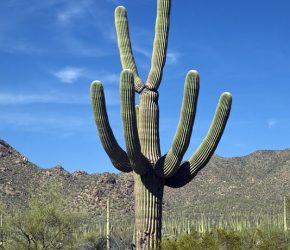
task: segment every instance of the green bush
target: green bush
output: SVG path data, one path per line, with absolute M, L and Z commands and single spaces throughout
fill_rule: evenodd
M 48 249 L 54 250 L 59 249 L 75 249 L 74 244 L 76 241 L 75 231 L 80 227 L 82 217 L 80 213 L 66 210 L 65 202 L 58 188 L 53 187 L 45 194 L 31 197 L 28 208 L 22 211 L 18 210 L 12 212 L 11 216 L 7 218 L 5 222 L 7 234 L 9 235 L 5 243 L 5 249 L 27 249 L 31 250 Z
M 106 249 L 107 240 L 106 237 L 103 237 L 97 236 L 96 232 L 92 231 L 83 235 L 81 238 L 81 243 L 78 244 L 78 248 L 76 249 L 83 250 L 101 250 Z
M 253 230 L 251 232 L 247 231 L 233 231 L 220 229 L 216 229 L 209 232 L 202 233 L 194 232 L 190 234 L 185 234 L 181 235 L 176 238 L 172 239 L 163 239 L 162 246 L 162 250 L 242 250 L 246 249 L 261 250 L 285 250 L 290 249 L 290 237 L 289 233 L 285 233 L 281 230 L 282 231 Z

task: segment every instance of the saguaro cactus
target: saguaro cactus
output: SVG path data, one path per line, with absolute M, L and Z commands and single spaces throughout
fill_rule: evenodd
M 176 188 L 184 186 L 193 179 L 196 174 L 205 166 L 211 157 L 223 133 L 231 109 L 231 94 L 226 92 L 221 95 L 210 129 L 201 144 L 188 160 L 181 163 L 183 157 L 189 145 L 194 120 L 199 89 L 199 74 L 193 70 L 189 71 L 185 79 L 184 96 L 179 123 L 171 147 L 165 155 L 161 155 L 159 133 L 159 121 L 158 90 L 162 77 L 162 73 L 166 58 L 171 0 L 157 0 L 157 13 L 154 43 L 152 57 L 152 65 L 145 84 L 141 79 L 138 74 L 131 47 L 126 9 L 120 5 L 115 11 L 115 22 L 121 61 L 123 70 L 120 77 L 121 109 L 126 152 L 119 146 L 114 136 L 108 120 L 102 83 L 95 80 L 91 86 L 91 95 L 95 120 L 102 144 L 112 163 L 119 170 L 125 172 L 133 171 L 135 183 L 134 189 L 135 201 L 135 233 L 137 249 L 158 249 L 161 235 L 162 202 L 164 186 Z M 135 106 L 135 92 L 139 93 L 139 106 Z

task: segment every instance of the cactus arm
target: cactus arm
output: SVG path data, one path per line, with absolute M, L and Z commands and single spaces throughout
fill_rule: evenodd
M 134 77 L 134 81 L 135 91 L 139 93 L 143 90 L 144 86 L 143 82 L 140 78 L 138 74 L 137 68 L 132 51 L 129 32 L 127 16 L 126 9 L 122 6 L 118 6 L 115 11 L 115 24 L 117 36 L 119 50 L 122 67 L 124 69 L 129 69 L 133 71 Z
M 184 91 L 184 97 L 179 122 L 176 133 L 173 140 L 172 146 L 168 152 L 158 160 L 154 169 L 155 173 L 162 178 L 168 178 L 175 174 L 178 170 L 183 157 L 187 149 L 189 144 L 193 126 L 196 110 L 196 106 L 198 97 L 199 87 L 199 77 L 197 72 L 193 70 L 188 72 L 186 77 Z
M 146 85 L 147 89 L 157 90 L 161 81 L 162 77 L 162 73 L 166 58 L 167 45 L 168 41 L 169 23 L 170 10 L 171 4 L 171 0 L 158 0 L 157 3 L 157 14 L 155 28 L 155 35 L 151 63 L 151 68 L 148 77 Z
M 138 133 L 137 116 L 135 106 L 134 80 L 134 76 L 132 70 L 123 70 L 121 74 L 120 85 L 121 107 L 121 111 L 123 124 L 123 128 L 125 140 L 127 154 L 129 158 L 131 165 L 132 169 L 138 174 L 142 175 L 146 173 L 149 169 L 148 162 L 143 156 L 142 158 L 140 143 Z
M 221 95 L 215 114 L 214 118 L 212 122 L 209 130 L 206 136 L 200 145 L 188 161 L 184 162 L 174 176 L 166 179 L 166 185 L 170 187 L 176 188 L 181 187 L 185 185 L 192 180 L 197 173 L 207 164 L 215 150 L 222 135 L 228 119 L 230 113 L 232 98 L 230 93 L 226 92 Z
M 113 165 L 119 170 L 123 172 L 128 172 L 132 171 L 128 157 L 125 151 L 123 151 L 117 142 L 115 138 L 111 128 L 109 122 L 106 109 L 105 98 L 102 84 L 98 81 L 94 81 L 91 86 L 91 97 L 95 122 L 98 130 L 99 136 L 103 146 Z

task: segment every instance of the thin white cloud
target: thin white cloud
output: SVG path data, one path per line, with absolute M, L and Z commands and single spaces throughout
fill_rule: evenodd
M 24 104 L 22 105 L 29 104 L 41 103 L 46 104 L 89 104 L 90 100 L 89 101 L 89 96 L 79 95 L 66 95 L 68 96 L 57 94 L 30 94 L 8 93 L 0 93 L 0 105 L 17 105 Z
M 59 12 L 57 14 L 56 18 L 59 24 L 64 25 L 66 29 L 68 25 L 74 25 L 81 19 L 90 19 L 92 24 L 98 29 L 98 34 L 101 33 L 104 38 L 111 41 L 116 42 L 115 29 L 111 19 L 111 13 L 109 14 L 104 8 L 102 3 L 98 1 L 86 0 L 79 0 L 77 1 L 68 1 L 63 5 L 63 9 Z M 106 0 L 106 1 L 114 4 L 118 4 L 118 1 L 114 0 Z
M 82 0 L 76 1 L 68 1 L 63 5 L 63 9 L 57 13 L 56 17 L 57 21 L 60 25 L 64 25 L 66 29 L 66 33 L 68 32 L 67 27 L 69 25 L 76 25 L 81 22 L 75 22 L 77 21 L 81 21 L 81 19 L 89 19 L 91 24 L 98 30 L 96 36 L 102 35 L 102 37 L 112 42 L 116 43 L 116 37 L 114 25 L 113 21 L 111 18 L 112 13 L 108 13 L 103 5 L 102 1 Z M 117 5 L 119 1 L 113 0 L 105 0 L 116 5 Z
M 54 72 L 53 71 L 53 75 L 57 77 L 61 82 L 68 83 L 72 83 L 74 82 L 84 75 L 84 71 L 82 68 L 70 67 L 66 67 L 58 71 Z
M 108 85 L 115 85 L 115 86 L 119 84 L 120 74 L 113 73 L 105 71 L 102 70 L 98 71 L 87 69 L 83 69 L 81 73 L 80 77 L 84 77 L 91 80 L 98 80 L 102 82 L 103 84 Z
M 133 49 L 133 50 L 142 55 L 145 56 L 145 57 L 150 59 L 151 57 L 151 52 L 149 52 L 149 51 L 138 46 L 134 46 Z
M 175 64 L 178 63 L 180 55 L 180 53 L 172 51 L 169 51 L 167 54 L 167 63 L 171 65 L 171 64 Z
M 8 37 L 0 37 L 0 50 L 4 51 L 8 53 L 14 54 L 14 53 L 33 54 L 44 54 L 45 52 L 42 48 L 35 46 L 32 42 L 28 42 L 24 40 L 20 40 L 14 41 L 16 40 Z
M 97 26 L 97 27 L 102 33 L 103 37 L 110 41 L 114 43 L 117 43 L 117 37 L 116 35 L 115 28 L 108 23 L 109 24 L 99 23 L 95 25 Z
M 166 57 L 166 63 L 170 65 L 178 63 L 178 61 L 180 57 L 180 53 L 175 51 L 168 51 Z M 144 49 L 138 46 L 134 46 L 133 50 L 142 55 L 146 57 L 147 58 L 151 59 L 151 54 L 153 54 L 146 49 Z
M 113 74 L 107 73 L 100 73 L 98 74 L 93 74 L 97 76 L 98 76 L 98 80 L 105 84 L 117 83 L 116 84 L 119 82 L 120 76 L 117 74 L 111 73 Z
M 72 22 L 76 20 L 85 16 L 89 11 L 92 7 L 93 3 L 93 1 L 89 0 L 79 0 L 77 1 L 70 1 L 62 2 L 62 10 L 57 13 L 56 17 L 58 22 L 63 25 L 72 24 Z
M 37 131 L 43 131 L 49 129 L 54 129 L 68 131 L 75 130 L 82 127 L 88 123 L 77 117 L 61 115 L 63 116 L 52 116 L 37 114 L 33 114 L 16 112 L 12 113 L 9 113 L 2 113 L 0 117 L 0 129 L 4 129 L 8 127 L 11 128 L 17 128 L 22 130 Z
M 81 8 L 81 6 L 72 6 L 74 7 L 70 7 L 57 14 L 57 20 L 62 24 L 67 24 L 71 23 L 72 20 L 78 17 L 81 17 L 84 13 L 84 9 Z
M 74 35 L 66 32 L 65 36 L 61 37 L 59 41 L 64 49 L 64 51 L 70 54 L 78 56 L 89 57 L 104 57 L 111 54 L 113 52 L 109 51 L 106 51 L 98 47 L 86 44 L 86 41 L 80 39 Z
M 116 43 L 117 43 L 117 39 L 116 34 L 114 22 L 111 18 L 111 13 L 109 13 L 103 10 L 98 10 L 97 14 L 96 11 L 97 7 L 96 5 L 94 10 L 94 8 L 88 8 L 87 10 L 90 15 L 90 19 L 92 20 L 93 24 L 96 28 L 98 30 L 98 34 L 101 33 L 103 38 L 104 38 L 111 42 Z
M 0 50 L 10 53 L 37 54 L 53 54 L 57 52 L 68 53 L 79 56 L 92 57 L 102 57 L 112 53 L 113 51 L 105 50 L 99 46 L 102 43 L 92 43 L 90 40 L 84 39 L 75 32 L 74 26 L 83 29 L 89 29 L 96 34 L 94 37 L 101 37 L 106 40 L 116 42 L 116 38 L 115 31 L 111 14 L 106 10 L 105 5 L 102 1 L 84 0 L 74 0 L 70 1 L 62 0 L 57 0 L 39 1 L 33 0 L 33 4 L 28 5 L 18 1 L 13 2 L 13 12 L 8 11 L 9 15 L 1 18 L 0 29 Z M 26 25 L 32 16 L 40 15 L 40 23 L 47 18 L 50 20 L 44 24 L 49 31 L 41 37 L 48 36 L 49 43 L 36 41 L 29 33 L 24 33 L 31 29 Z M 18 34 L 27 34 L 24 37 Z M 9 18 L 16 16 L 18 18 Z M 21 29 L 20 33 L 18 31 Z
M 269 129 L 273 128 L 277 123 L 277 120 L 273 119 L 269 120 L 268 119 L 267 124 Z
M 116 0 L 106 0 L 106 2 L 116 4 L 114 5 L 119 5 L 120 3 L 120 1 Z
M 42 104 L 54 104 L 77 105 L 90 105 L 91 103 L 89 89 L 87 94 L 70 94 L 72 95 L 66 94 L 67 95 L 56 93 L 46 94 L 36 93 L 38 94 L 32 93 L 28 94 L 18 93 L 0 93 L 0 106 L 15 106 L 19 105 Z M 104 86 L 107 106 L 115 106 L 119 105 L 119 94 L 117 89 L 111 89 L 112 85 L 110 84 L 110 80 L 115 80 L 116 75 L 105 75 L 101 78 Z
M 77 67 L 73 67 L 67 66 L 65 67 L 54 71 L 48 70 L 52 75 L 56 77 L 62 82 L 71 84 L 79 80 L 79 78 L 85 78 L 91 80 L 96 80 L 96 79 L 107 85 L 110 84 L 114 84 L 114 85 L 119 83 L 120 75 L 121 74 L 112 73 L 105 71 L 99 70 L 101 71 L 97 71 L 85 68 Z

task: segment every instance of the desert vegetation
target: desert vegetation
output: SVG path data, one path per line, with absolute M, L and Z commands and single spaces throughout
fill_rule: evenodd
M 77 249 L 81 250 L 98 249 L 105 249 L 106 245 L 106 236 L 105 223 L 98 221 L 92 220 L 88 213 L 74 210 L 69 208 L 66 204 L 66 199 L 57 185 L 47 188 L 47 192 L 40 195 L 31 195 L 26 208 L 12 207 L 8 208 L 2 205 L 0 208 L 0 249 L 7 250 L 27 250 L 48 249 L 52 250 L 59 249 Z M 113 248 L 116 244 L 118 249 L 125 249 L 125 245 L 131 245 L 132 237 L 127 243 L 126 240 L 130 238 L 125 230 L 119 227 L 120 231 L 112 233 L 112 238 L 111 240 Z M 117 238 L 114 241 L 113 237 Z
M 100 244 L 100 239 L 93 238 L 88 230 L 84 230 L 83 226 L 87 218 L 85 214 L 67 209 L 65 205 L 65 199 L 61 194 L 59 188 L 54 187 L 48 189 L 47 193 L 40 195 L 32 195 L 29 200 L 29 204 L 26 208 L 22 209 L 10 207 L 9 209 L 2 206 L 0 211 L 1 215 L 1 230 L 0 249 L 32 249 L 77 249 L 77 245 L 81 246 L 83 244 L 88 245 Z M 96 249 L 87 247 L 86 249 Z
M 257 229 L 238 231 L 220 229 L 216 229 L 202 233 L 194 231 L 189 234 L 183 234 L 173 239 L 164 239 L 162 243 L 162 249 L 171 250 L 186 250 L 191 249 L 195 250 L 212 249 L 223 249 L 228 250 L 249 249 L 289 249 L 289 243 L 290 237 L 289 233 L 284 233 L 283 231 L 275 230 L 267 230 L 256 228 Z
M 28 161 L 25 165 L 18 162 L 18 158 L 22 155 L 6 143 L 2 142 L 4 152 L 0 160 L 1 182 L 0 245 L 2 249 L 106 249 L 106 201 L 110 196 L 111 204 L 111 218 L 110 235 L 111 249 L 131 249 L 134 241 L 133 194 L 133 176 L 129 174 L 108 174 L 92 175 L 81 172 L 70 173 L 59 167 L 51 169 L 42 169 Z M 190 183 L 182 189 L 166 189 L 165 193 L 162 232 L 162 249 L 188 249 L 191 245 L 193 249 L 287 249 L 289 242 L 288 231 L 284 231 L 283 198 L 289 189 L 289 167 L 290 151 L 263 151 L 244 157 L 228 159 L 214 156 L 206 168 Z M 62 225 L 60 233 L 61 237 L 55 237 L 55 231 Z M 289 215 L 289 205 L 286 201 L 286 211 Z
M 41 195 L 31 195 L 26 209 L 8 209 L 2 205 L 0 211 L 0 249 L 7 250 L 17 249 L 21 250 L 28 249 L 34 250 L 39 249 L 77 249 L 81 250 L 100 249 L 106 249 L 107 236 L 105 220 L 95 220 L 85 212 L 69 209 L 66 205 L 65 198 L 59 188 L 53 186 L 48 188 L 46 193 Z M 163 235 L 161 249 L 168 250 L 211 249 L 289 249 L 290 239 L 290 232 L 284 228 L 284 213 L 270 214 L 253 214 L 233 212 L 229 214 L 209 214 L 193 213 L 187 217 L 181 212 L 168 214 L 164 219 L 162 231 Z M 110 227 L 110 249 L 134 249 L 134 227 L 133 218 L 122 220 L 112 217 Z M 289 201 L 287 201 L 285 209 L 289 210 Z

